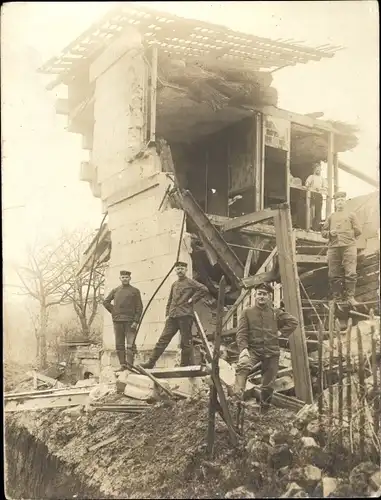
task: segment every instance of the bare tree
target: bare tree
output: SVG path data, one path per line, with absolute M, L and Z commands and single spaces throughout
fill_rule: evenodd
M 47 344 L 46 340 L 49 312 L 52 307 L 61 304 L 72 304 L 81 326 L 83 336 L 89 338 L 92 324 L 96 315 L 97 309 L 102 296 L 104 279 L 104 265 L 95 264 L 92 270 L 79 274 L 78 272 L 83 253 L 92 236 L 88 231 L 77 231 L 70 233 L 63 233 L 57 244 L 36 248 L 30 248 L 28 254 L 28 262 L 27 266 L 19 268 L 17 272 L 22 284 L 23 293 L 32 297 L 39 303 L 38 324 L 36 328 L 38 367 L 45 368 L 47 359 Z

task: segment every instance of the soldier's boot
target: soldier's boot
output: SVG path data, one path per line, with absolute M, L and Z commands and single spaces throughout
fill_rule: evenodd
M 141 366 L 143 368 L 150 369 L 154 368 L 155 364 L 162 354 L 164 351 L 166 349 L 158 346 L 155 346 L 148 361 L 146 363 L 142 363 Z
M 342 282 L 339 280 L 330 280 L 330 286 L 331 296 L 332 300 L 339 301 L 341 301 L 343 298 Z
M 126 370 L 127 366 L 126 365 L 126 354 L 124 349 L 122 350 L 117 350 L 117 355 L 120 366 L 120 367 L 115 369 L 114 371 L 116 372 L 120 372 Z
M 128 349 L 126 357 L 126 362 L 127 360 L 128 365 L 133 366 L 134 362 L 135 354 L 133 350 L 132 349 Z
M 261 389 L 260 401 L 260 405 L 261 413 L 265 414 L 269 411 L 272 399 L 273 393 L 273 389 L 271 388 L 267 388 L 265 389 Z
M 234 388 L 233 386 L 233 391 L 234 397 L 239 399 L 243 399 L 243 397 L 246 385 L 247 378 L 247 374 L 243 373 L 238 373 L 240 374 L 236 374 Z
M 356 282 L 354 281 L 350 281 L 346 280 L 345 284 L 346 292 L 346 297 L 348 304 L 354 307 L 359 304 L 356 300 L 354 296 L 355 294 Z

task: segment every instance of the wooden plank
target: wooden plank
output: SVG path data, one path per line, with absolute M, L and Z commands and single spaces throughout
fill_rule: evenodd
M 254 207 L 256 212 L 263 210 L 264 206 L 264 162 L 265 142 L 264 140 L 265 136 L 264 115 L 260 112 L 256 112 L 254 116 L 255 134 L 253 155 L 254 177 L 255 194 Z
M 379 180 L 369 176 L 361 171 L 358 170 L 339 160 L 338 164 L 338 168 L 365 182 L 374 187 L 378 189 L 379 189 Z
M 157 106 L 157 82 L 158 60 L 158 48 L 156 44 L 152 48 L 151 76 L 150 95 L 150 133 L 149 142 L 154 143 L 156 139 L 156 128 Z
M 176 398 L 175 397 L 171 390 L 166 387 L 161 383 L 159 382 L 155 376 L 154 376 L 144 368 L 142 367 L 138 364 L 134 365 L 134 368 L 143 375 L 146 375 L 149 379 L 153 381 L 155 385 L 161 389 L 167 395 L 172 398 Z
M 263 283 L 275 281 L 276 276 L 274 272 L 270 271 L 271 272 L 266 272 L 258 274 L 255 275 L 242 280 L 242 282 L 245 288 L 252 288 L 258 285 Z
M 326 206 L 326 217 L 332 213 L 333 195 L 333 184 L 334 170 L 333 172 L 334 166 L 334 141 L 335 137 L 333 132 L 330 132 L 328 138 L 327 164 L 327 176 L 328 188 Z
M 333 157 L 333 193 L 336 194 L 339 189 L 339 176 L 338 157 L 338 153 L 336 152 L 334 152 Z
M 223 326 L 225 326 L 229 320 L 233 315 L 237 309 L 237 308 L 242 302 L 251 292 L 250 288 L 246 289 L 247 290 L 242 290 L 240 295 L 225 316 L 223 322 Z M 256 274 L 263 272 L 273 259 L 277 253 L 277 247 L 274 248 L 265 260 L 261 266 L 258 270 Z
M 322 264 L 326 264 L 327 262 L 327 256 L 323 255 L 310 255 L 296 254 L 296 262 L 299 263 L 306 263 L 313 264 L 311 263 Z
M 248 253 L 245 265 L 244 272 L 244 278 L 246 278 L 249 276 L 250 272 L 250 267 L 251 265 L 254 252 L 253 248 L 252 250 L 251 248 Z
M 238 435 L 234 429 L 234 425 L 232 419 L 226 400 L 219 376 L 212 371 L 212 374 L 211 374 L 213 382 L 216 388 L 218 399 L 225 422 L 227 426 L 228 431 L 231 441 L 233 445 L 238 445 Z M 201 337 L 206 353 L 207 360 L 211 363 L 213 359 L 213 355 L 208 341 L 206 335 L 199 318 L 196 312 L 194 312 L 195 321 L 197 329 Z
M 295 245 L 293 238 L 292 224 L 289 206 L 285 203 L 278 211 L 278 216 L 274 218 L 276 234 L 276 238 L 281 279 L 283 285 L 284 301 L 286 310 L 298 320 L 298 325 L 296 329 L 289 339 L 295 384 L 295 393 L 297 398 L 307 403 L 311 403 L 313 399 L 308 357 L 307 345 L 304 330 L 303 312 L 302 308 L 296 260 Z
M 112 444 L 112 443 L 117 441 L 119 437 L 120 436 L 113 436 L 111 437 L 106 439 L 87 448 L 87 450 L 88 452 L 95 451 L 107 445 L 108 444 Z
M 276 211 L 271 209 L 265 209 L 258 212 L 251 213 L 241 216 L 233 218 L 224 224 L 221 229 L 224 232 L 245 227 L 250 226 L 258 222 L 272 218 L 276 215 Z
M 219 372 L 219 363 L 221 339 L 224 306 L 226 281 L 224 275 L 219 282 L 219 291 L 217 305 L 217 312 L 216 325 L 215 340 L 212 364 L 212 370 L 213 376 L 218 376 Z M 210 389 L 209 404 L 208 421 L 207 444 L 207 452 L 209 457 L 213 457 L 215 437 L 215 416 L 217 408 L 217 404 L 218 400 L 217 395 L 217 390 L 214 383 Z
M 182 208 L 195 224 L 200 232 L 210 244 L 219 257 L 219 262 L 223 270 L 232 282 L 241 287 L 241 278 L 243 277 L 244 267 L 241 262 L 233 251 L 228 245 L 219 232 L 213 225 L 194 199 L 191 193 L 185 190 L 181 192 L 178 190 L 171 195 Z
M 85 392 L 77 392 L 72 394 L 60 395 L 56 394 L 40 396 L 40 397 L 25 398 L 17 400 L 17 399 L 6 401 L 4 410 L 7 412 L 30 411 L 37 411 L 42 409 L 66 407 L 82 405 L 86 403 L 90 390 Z
M 187 378 L 202 377 L 206 376 L 205 368 L 201 365 L 193 365 L 195 366 L 177 367 L 161 368 L 145 369 L 156 378 L 160 379 L 181 378 Z
M 35 375 L 34 372 L 27 372 L 27 376 L 30 378 L 34 378 L 36 376 L 38 380 L 49 384 L 57 388 L 67 388 L 68 386 L 59 381 L 55 379 L 42 374 L 38 372 Z

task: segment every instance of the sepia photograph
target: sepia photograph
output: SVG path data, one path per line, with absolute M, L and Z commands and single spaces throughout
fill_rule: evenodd
M 379 111 L 379 4 L 375 0 L 295 1 L 7 2 L 1 8 L 1 99 L 2 160 L 4 495 L 8 500 L 268 498 L 381 497 L 381 401 Z

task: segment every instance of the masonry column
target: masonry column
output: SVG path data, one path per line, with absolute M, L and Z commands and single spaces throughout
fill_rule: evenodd
M 182 210 L 167 208 L 159 209 L 167 188 L 171 182 L 163 171 L 155 148 L 147 148 L 146 135 L 146 102 L 147 70 L 143 56 L 143 48 L 139 33 L 131 29 L 104 51 L 90 68 L 90 79 L 95 81 L 94 126 L 94 140 L 91 160 L 96 168 L 104 209 L 108 211 L 108 224 L 111 234 L 112 247 L 105 287 L 106 295 L 113 288 L 119 285 L 119 271 L 124 268 L 132 272 L 132 284 L 140 289 L 144 308 L 174 263 L 179 243 L 183 214 Z M 137 345 L 140 353 L 150 350 L 156 342 L 164 326 L 166 301 L 175 276 L 170 276 L 155 297 L 146 313 L 137 338 Z M 105 310 L 103 338 L 104 356 L 101 364 L 116 364 L 114 338 L 111 316 Z M 187 261 L 191 272 L 190 246 L 185 235 L 181 244 L 181 259 Z M 168 351 L 176 351 L 178 340 L 174 339 Z

